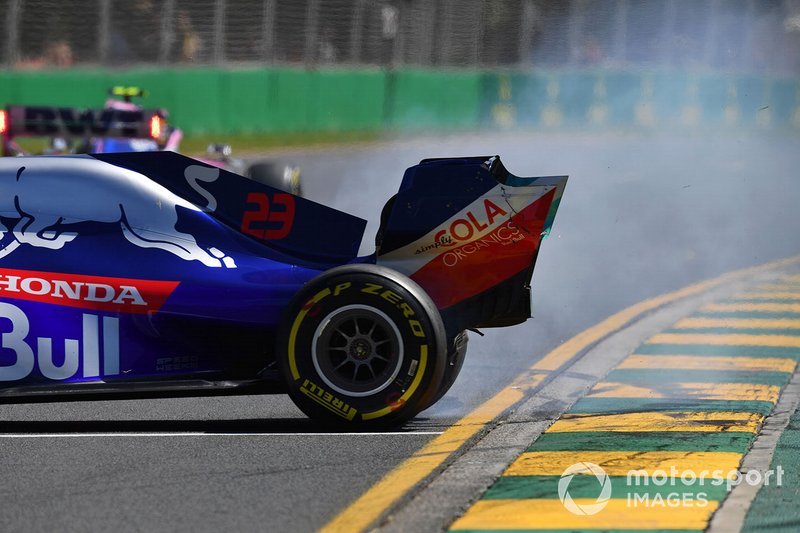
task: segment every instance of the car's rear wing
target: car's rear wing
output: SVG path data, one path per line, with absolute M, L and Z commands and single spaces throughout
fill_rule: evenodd
M 15 137 L 37 137 L 62 138 L 66 140 L 100 137 L 143 139 L 159 140 L 166 125 L 164 113 L 157 109 L 149 109 L 125 110 L 109 108 L 97 109 L 85 109 L 66 107 L 42 106 L 24 106 L 12 105 L 0 110 L 0 133 L 3 155 L 15 155 L 18 151 L 14 142 Z
M 517 177 L 508 172 L 497 157 L 429 159 L 407 170 L 398 194 L 388 203 L 384 211 L 378 239 L 377 263 L 396 269 L 418 282 L 433 299 L 451 330 L 456 331 L 467 328 L 504 326 L 519 323 L 531 316 L 529 285 L 541 241 L 549 233 L 567 181 L 567 176 Z

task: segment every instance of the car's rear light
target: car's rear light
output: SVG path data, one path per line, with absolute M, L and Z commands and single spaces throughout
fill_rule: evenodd
M 150 122 L 150 134 L 151 138 L 156 139 L 160 139 L 162 132 L 162 126 L 161 117 L 157 115 L 152 115 Z
M 7 130 L 7 111 L 3 109 L 4 110 L 0 110 L 0 134 L 5 134 Z

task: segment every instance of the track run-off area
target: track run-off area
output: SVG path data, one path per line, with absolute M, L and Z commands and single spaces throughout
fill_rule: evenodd
M 420 494 L 391 523 L 379 519 L 405 496 L 405 492 L 454 459 L 454 454 L 477 435 L 502 427 L 505 450 L 489 454 L 513 459 L 476 502 L 468 504 L 465 513 L 448 527 L 450 531 L 659 530 L 705 530 L 711 517 L 731 489 L 743 481 L 733 476 L 793 374 L 800 356 L 800 273 L 800 257 L 735 272 L 636 304 L 577 335 L 548 354 L 508 386 L 408 459 L 325 527 L 324 531 L 344 531 L 383 525 L 391 531 L 442 529 L 443 512 L 426 510 Z M 487 461 L 487 453 L 478 443 L 453 464 L 474 462 L 476 489 L 497 474 L 498 461 Z M 652 328 L 658 330 L 631 351 L 630 346 Z M 559 485 L 568 471 L 568 501 Z M 558 405 L 568 408 L 554 420 L 550 418 Z M 663 330 L 664 324 L 685 315 Z
M 772 451 L 784 429 L 773 423 L 793 394 L 791 381 L 800 352 L 800 233 L 798 229 L 800 138 L 743 134 L 678 136 L 508 133 L 419 139 L 368 145 L 264 154 L 297 163 L 303 170 L 303 188 L 311 199 L 368 219 L 362 253 L 370 253 L 382 205 L 397 190 L 404 169 L 427 157 L 499 154 L 510 172 L 523 176 L 568 174 L 570 179 L 550 237 L 543 244 L 532 282 L 535 318 L 521 325 L 472 334 L 465 365 L 453 388 L 442 400 L 405 425 L 388 432 L 328 432 L 304 417 L 285 396 L 277 396 L 0 405 L 0 490 L 5 530 L 124 531 L 265 531 L 416 531 L 579 530 L 583 529 L 696 530 L 749 526 L 763 499 L 745 483 L 695 483 L 628 485 L 629 470 L 690 472 L 771 469 Z M 765 487 L 781 497 L 799 489 L 797 466 L 786 463 L 781 487 Z M 678 506 L 652 504 L 674 493 L 682 494 Z M 598 465 L 605 477 L 588 467 L 569 470 L 576 464 Z M 728 514 L 734 523 L 717 522 Z

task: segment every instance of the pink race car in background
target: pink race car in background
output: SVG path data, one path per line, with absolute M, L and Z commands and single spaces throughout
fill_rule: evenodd
M 169 123 L 167 109 L 147 109 L 131 100 L 147 94 L 138 87 L 113 87 L 109 92 L 110 97 L 102 109 L 86 109 L 46 106 L 22 106 L 10 105 L 0 110 L 0 143 L 3 156 L 32 155 L 17 142 L 19 138 L 48 138 L 48 143 L 43 154 L 147 152 L 162 151 L 179 152 L 183 134 L 180 129 Z M 295 165 L 269 160 L 257 160 L 250 163 L 232 156 L 230 144 L 210 144 L 205 158 L 200 158 L 204 163 L 224 169 L 296 195 L 302 195 L 299 168 Z

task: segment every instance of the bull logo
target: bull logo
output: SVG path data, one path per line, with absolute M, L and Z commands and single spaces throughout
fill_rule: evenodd
M 216 248 L 201 248 L 193 235 L 177 231 L 178 206 L 194 212 L 203 210 L 149 180 L 143 180 L 141 174 L 87 157 L 24 159 L 21 167 L 18 159 L 9 159 L 0 168 L 0 215 L 11 223 L 0 221 L 0 258 L 7 256 L 21 245 L 58 250 L 79 236 L 71 225 L 87 222 L 118 224 L 125 238 L 137 247 L 162 249 L 186 261 L 199 261 L 208 267 L 237 268 L 234 260 Z M 183 174 L 194 190 L 202 189 L 199 182 L 212 182 L 218 178 L 220 169 L 191 164 Z M 203 196 L 209 204 L 204 210 L 214 210 L 217 201 L 204 189 Z

